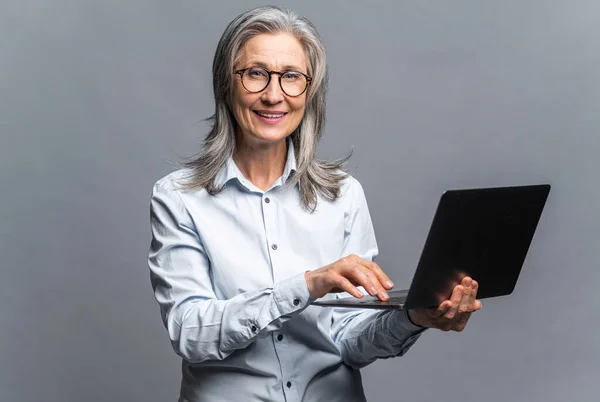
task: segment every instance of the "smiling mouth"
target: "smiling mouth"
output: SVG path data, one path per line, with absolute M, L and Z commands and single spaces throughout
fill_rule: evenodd
M 258 116 L 268 119 L 278 119 L 284 116 L 287 113 L 266 113 L 262 112 L 254 111 Z

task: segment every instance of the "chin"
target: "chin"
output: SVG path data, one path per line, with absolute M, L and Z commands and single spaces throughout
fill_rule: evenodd
M 284 140 L 292 133 L 280 133 L 282 132 L 274 133 L 269 133 L 262 132 L 257 134 L 253 136 L 258 139 L 262 142 L 276 143 Z

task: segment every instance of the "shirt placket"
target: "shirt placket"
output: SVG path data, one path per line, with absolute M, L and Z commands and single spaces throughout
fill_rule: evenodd
M 280 243 L 280 230 L 278 226 L 277 213 L 277 200 L 274 196 L 274 192 L 268 192 L 262 195 L 263 216 L 272 274 L 274 284 L 286 278 L 281 277 L 281 272 L 286 272 L 286 269 L 276 269 L 284 263 L 283 253 L 285 245 Z M 287 402 L 299 402 L 299 398 L 294 379 L 290 377 L 292 361 L 290 360 L 288 342 L 288 335 L 284 330 L 275 331 L 271 334 L 280 366 L 281 376 L 280 380 L 284 396 Z

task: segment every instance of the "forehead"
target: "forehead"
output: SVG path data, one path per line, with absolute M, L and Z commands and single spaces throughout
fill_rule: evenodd
M 241 49 L 239 58 L 237 64 L 240 67 L 246 67 L 250 65 L 260 65 L 272 70 L 297 69 L 303 72 L 307 71 L 307 62 L 305 53 L 301 44 L 292 34 L 286 33 L 281 33 L 277 34 L 260 34 L 253 37 L 247 41 Z

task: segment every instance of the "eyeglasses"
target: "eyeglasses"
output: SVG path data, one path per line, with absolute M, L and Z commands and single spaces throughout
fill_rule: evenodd
M 300 72 L 292 71 L 282 71 L 284 72 L 270 71 L 261 67 L 250 67 L 234 71 L 234 74 L 240 75 L 243 87 L 248 91 L 252 93 L 257 93 L 263 91 L 270 83 L 272 74 L 277 74 L 279 77 L 279 83 L 282 90 L 285 94 L 291 97 L 296 97 L 302 95 L 306 90 L 312 81 L 312 77 Z

